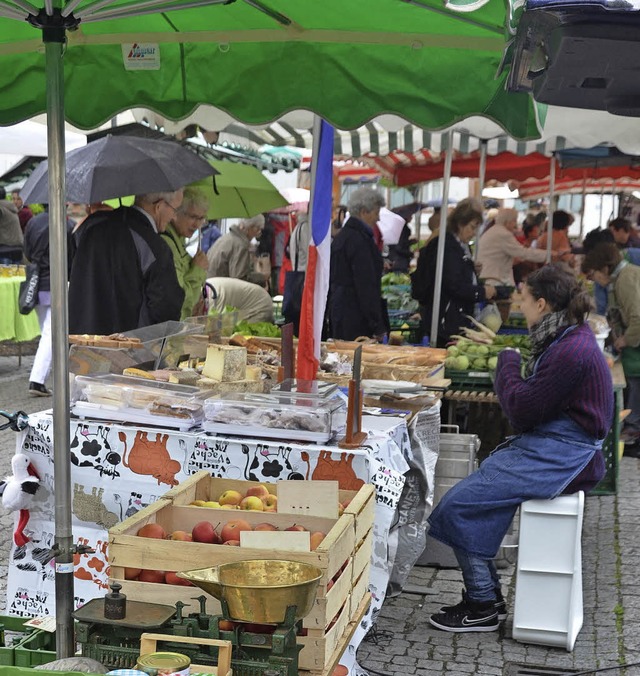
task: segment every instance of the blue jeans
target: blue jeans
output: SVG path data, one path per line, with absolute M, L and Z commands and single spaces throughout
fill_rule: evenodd
M 501 587 L 495 564 L 492 559 L 486 559 L 478 557 L 458 548 L 453 548 L 454 553 L 461 569 L 466 590 L 467 597 L 474 602 L 482 602 L 495 601 L 497 598 L 496 592 L 500 591 Z

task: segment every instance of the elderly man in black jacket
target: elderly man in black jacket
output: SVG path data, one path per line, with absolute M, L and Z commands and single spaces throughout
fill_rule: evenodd
M 348 205 L 350 216 L 332 242 L 331 251 L 330 295 L 329 299 L 331 330 L 333 338 L 349 340 L 362 336 L 381 338 L 388 332 L 388 319 L 381 293 L 381 278 L 383 271 L 383 259 L 374 241 L 373 229 L 379 219 L 380 208 L 386 204 L 380 193 L 369 188 L 359 188 L 353 192 Z
M 185 294 L 178 282 L 171 250 L 160 235 L 175 215 L 182 202 L 183 190 L 172 192 L 137 195 L 133 207 L 122 207 L 110 212 L 97 212 L 88 217 L 74 234 L 76 249 L 71 272 L 69 290 L 69 333 L 74 334 L 95 334 L 108 335 L 171 320 L 179 320 Z

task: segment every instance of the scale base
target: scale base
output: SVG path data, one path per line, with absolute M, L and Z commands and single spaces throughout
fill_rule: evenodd
M 342 441 L 338 443 L 338 447 L 342 449 L 352 450 L 361 447 L 364 443 L 367 438 L 367 433 L 360 431 L 351 435 L 351 439 L 349 441 L 346 436 Z

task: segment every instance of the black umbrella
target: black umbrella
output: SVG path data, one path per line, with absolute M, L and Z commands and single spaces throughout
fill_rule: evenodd
M 203 178 L 219 173 L 205 160 L 176 142 L 133 137 L 108 135 L 66 154 L 66 201 L 89 204 L 119 197 L 157 192 L 170 192 Z M 21 190 L 21 196 L 25 203 L 48 203 L 48 164 L 45 160 L 33 172 Z

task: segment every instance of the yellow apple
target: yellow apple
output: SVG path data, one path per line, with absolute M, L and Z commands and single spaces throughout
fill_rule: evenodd
M 196 506 L 200 507 L 205 506 L 205 501 L 201 500 L 196 500 L 189 504 L 193 505 L 191 506 Z
M 244 497 L 238 491 L 232 490 L 227 490 L 221 494 L 218 500 L 220 505 L 239 505 Z
M 203 504 L 204 507 L 211 508 L 220 508 L 221 506 L 219 502 L 215 501 L 208 501 Z
M 278 500 L 276 495 L 269 494 L 269 495 L 262 499 L 264 507 L 264 511 L 269 512 L 277 512 L 277 500 Z
M 263 511 L 264 507 L 262 500 L 256 496 L 248 496 L 243 499 L 240 503 L 240 509 L 246 510 Z

